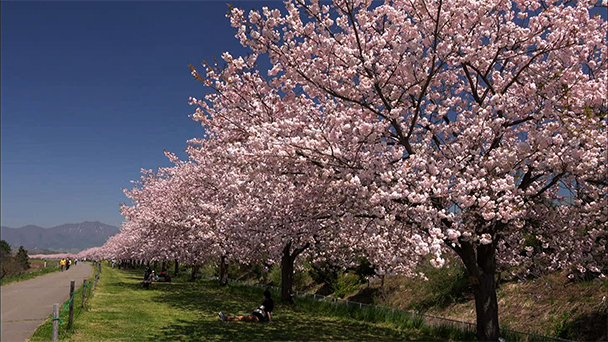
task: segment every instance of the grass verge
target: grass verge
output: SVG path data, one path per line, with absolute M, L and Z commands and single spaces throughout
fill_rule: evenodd
M 171 283 L 153 283 L 151 291 L 141 289 L 142 270 L 117 270 L 104 265 L 94 296 L 89 300 L 89 309 L 75 320 L 73 329 L 61 336 L 61 341 L 149 341 L 154 340 L 169 341 L 265 340 L 280 341 L 303 340 L 325 341 L 332 340 L 383 341 L 408 340 L 450 340 L 450 335 L 436 335 L 427 332 L 421 327 L 392 324 L 388 321 L 367 322 L 318 310 L 300 301 L 293 306 L 277 303 L 273 316 L 274 322 L 270 324 L 235 322 L 221 322 L 216 313 L 222 311 L 228 315 L 247 315 L 262 302 L 261 289 L 232 284 L 226 287 L 219 287 L 215 281 L 200 279 L 195 282 L 175 281 Z M 36 331 L 31 341 L 50 340 L 50 320 Z
M 26 280 L 50 273 L 56 272 L 61 270 L 58 266 L 58 260 L 49 260 L 46 267 L 35 268 L 31 268 L 19 275 L 8 277 L 2 278 L 0 281 L 0 286 L 8 285 L 9 284 Z M 30 263 L 40 263 L 44 264 L 44 260 L 40 259 L 30 259 Z
M 65 302 L 59 307 L 60 313 L 60 322 L 58 334 L 59 340 L 63 341 L 71 337 L 74 333 L 76 325 L 82 314 L 90 308 L 90 300 L 93 296 L 92 288 L 95 276 L 93 275 L 87 279 L 87 286 L 85 287 L 81 284 L 75 291 L 73 298 L 74 305 L 73 306 L 73 329 L 68 328 L 69 314 L 69 300 Z M 50 341 L 52 338 L 52 329 L 53 315 L 51 314 L 42 325 L 41 324 L 30 338 L 30 341 Z M 84 308 L 82 304 L 83 300 L 82 295 L 82 291 L 85 291 Z

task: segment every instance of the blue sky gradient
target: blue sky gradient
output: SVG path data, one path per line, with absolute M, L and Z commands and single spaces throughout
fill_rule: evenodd
M 123 2 L 60 1 L 56 2 L 2 1 L 1 6 L 1 222 L 2 226 L 17 227 L 29 224 L 49 227 L 61 224 L 96 220 L 118 226 L 122 220 L 118 204 L 128 202 L 121 189 L 131 187 L 130 180 L 139 178 L 141 168 L 153 168 L 170 165 L 163 153 L 163 148 L 182 156 L 187 140 L 202 135 L 202 127 L 187 116 L 195 109 L 188 104 L 188 96 L 201 98 L 206 89 L 189 74 L 188 63 L 199 67 L 202 60 L 210 61 L 227 50 L 236 56 L 246 52 L 237 41 L 225 15 L 228 8 L 225 1 L 160 2 L 151 1 Z M 282 7 L 282 2 L 230 1 L 233 5 L 244 8 Z

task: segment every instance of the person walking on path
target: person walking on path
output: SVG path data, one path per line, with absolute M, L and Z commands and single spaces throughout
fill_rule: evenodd
M 68 259 L 66 261 L 66 271 L 69 270 L 69 269 L 71 265 L 71 261 L 72 260 Z
M 64 269 L 66 265 L 66 261 L 65 259 L 61 259 L 60 262 L 61 267 L 61 271 L 64 271 Z
M 265 290 L 263 294 L 264 295 L 264 299 L 262 303 L 258 308 L 254 310 L 252 314 L 247 316 L 226 316 L 221 312 L 217 313 L 222 321 L 231 321 L 254 322 L 265 322 L 272 323 L 272 317 L 271 313 L 274 308 L 274 303 L 271 297 L 271 291 Z

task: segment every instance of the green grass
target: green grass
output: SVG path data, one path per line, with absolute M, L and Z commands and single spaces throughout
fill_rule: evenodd
M 309 313 L 313 313 L 317 316 L 367 322 L 402 331 L 414 331 L 423 336 L 433 336 L 442 340 L 475 340 L 476 336 L 474 331 L 462 331 L 459 326 L 440 325 L 432 326 L 424 324 L 423 319 L 419 316 L 412 316 L 412 314 L 404 311 L 383 307 L 379 307 L 338 301 L 334 303 L 329 297 L 322 300 L 317 300 L 311 297 L 296 296 L 295 301 L 294 310 L 298 312 Z M 232 293 L 244 294 L 249 296 L 262 298 L 263 289 L 237 284 L 231 284 L 225 289 Z M 279 290 L 271 290 L 274 297 L 279 297 Z
M 328 301 L 319 301 L 312 298 L 297 298 L 296 303 L 297 309 L 303 311 L 311 311 L 326 316 L 334 317 L 351 318 L 355 320 L 381 324 L 385 326 L 402 330 L 416 330 L 423 335 L 430 336 L 436 336 L 446 340 L 475 340 L 475 333 L 472 331 L 463 331 L 458 328 L 454 328 L 450 326 L 430 326 L 425 324 L 421 316 L 414 316 L 410 313 L 398 310 L 394 310 L 385 307 L 365 306 L 361 306 L 355 303 L 335 303 Z
M 26 280 L 50 273 L 56 272 L 62 270 L 58 266 L 58 260 L 47 260 L 47 267 L 37 268 L 30 268 L 29 270 L 23 271 L 23 273 L 19 275 L 2 278 L 0 281 L 0 286 L 8 285 L 9 284 Z M 40 259 L 30 259 L 30 263 L 44 263 L 44 260 Z
M 62 334 L 59 340 L 66 341 L 165 341 L 270 340 L 274 341 L 309 340 L 319 341 L 342 340 L 392 341 L 397 340 L 445 340 L 450 335 L 432 335 L 413 325 L 397 327 L 379 319 L 377 323 L 362 321 L 327 311 L 320 311 L 300 300 L 294 307 L 277 302 L 273 315 L 274 322 L 270 324 L 220 321 L 216 312 L 221 311 L 228 315 L 247 315 L 262 302 L 261 289 L 232 284 L 226 287 L 219 287 L 215 281 L 200 279 L 195 282 L 175 281 L 171 283 L 153 283 L 152 291 L 141 289 L 142 270 L 117 270 L 104 265 L 99 282 L 93 296 L 89 301 L 89 309 L 83 312 L 75 321 L 73 330 Z M 51 320 L 47 320 L 34 334 L 30 341 L 45 341 L 51 338 Z

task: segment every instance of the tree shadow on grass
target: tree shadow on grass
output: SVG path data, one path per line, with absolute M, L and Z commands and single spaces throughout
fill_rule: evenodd
M 139 279 L 143 279 L 143 275 L 145 271 L 145 269 L 122 269 L 120 271 L 130 275 Z
M 262 340 L 279 341 L 372 341 L 425 340 L 429 340 L 429 337 L 418 336 L 408 333 L 364 323 L 309 316 L 285 314 L 274 320 L 273 324 L 263 323 L 231 322 L 223 322 L 205 315 L 197 321 L 191 321 L 179 320 L 175 323 L 162 328 L 160 333 L 154 336 L 154 340 L 187 341 L 220 341 L 224 340 L 233 341 L 258 341 Z
M 432 338 L 417 331 L 403 331 L 375 324 L 331 317 L 323 317 L 296 310 L 291 306 L 277 302 L 273 315 L 273 324 L 237 322 L 222 322 L 216 313 L 221 311 L 230 316 L 249 315 L 262 301 L 261 289 L 252 289 L 236 286 L 220 287 L 216 282 L 202 279 L 195 282 L 152 283 L 151 299 L 194 314 L 194 319 L 177 319 L 148 336 L 150 340 L 169 341 L 205 341 L 210 340 L 251 341 L 256 340 L 289 341 L 297 340 L 308 341 L 334 341 L 339 340 L 374 341 L 421 340 L 432 340 Z M 122 281 L 111 285 L 109 291 L 118 291 L 128 289 L 142 291 L 137 271 L 127 270 L 133 274 Z
M 154 290 L 158 291 L 156 299 L 164 302 L 170 305 L 184 310 L 206 312 L 210 310 L 216 315 L 219 310 L 231 315 L 248 315 L 261 303 L 262 299 L 255 301 L 250 298 L 229 293 L 222 289 L 208 282 L 201 283 L 154 283 Z
M 358 303 L 369 304 L 374 304 L 374 298 L 376 297 L 380 297 L 383 293 L 382 289 L 378 288 L 369 288 L 369 287 L 361 290 L 355 294 L 348 297 L 347 299 L 354 302 Z
M 109 292 L 114 293 L 120 292 L 127 289 L 137 291 L 150 291 L 159 290 L 165 292 L 170 289 L 171 283 L 156 282 L 152 282 L 149 289 L 144 289 L 143 286 L 142 281 L 134 282 L 126 280 L 128 282 L 117 282 L 107 286 Z
M 155 340 L 189 341 L 210 340 L 225 340 L 244 341 L 261 340 L 284 341 L 296 340 L 313 341 L 346 340 L 371 341 L 414 340 L 418 339 L 429 340 L 429 336 L 423 336 L 418 332 L 403 331 L 363 322 L 316 316 L 306 313 L 294 311 L 292 307 L 278 302 L 273 313 L 273 323 L 222 322 L 216 313 L 221 311 L 228 315 L 248 315 L 262 302 L 262 296 L 258 299 L 240 290 L 221 288 L 209 280 L 197 283 L 174 283 L 159 289 L 157 299 L 183 310 L 198 312 L 200 318 L 195 321 L 179 320 L 175 323 L 162 328 L 161 333 L 154 337 Z
M 577 319 L 570 324 L 569 330 L 571 330 L 573 336 L 567 336 L 565 337 L 573 338 L 580 341 L 604 341 L 608 340 L 608 336 L 606 336 L 607 326 L 607 313 L 598 311 L 579 316 Z

